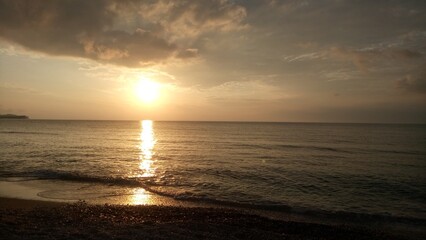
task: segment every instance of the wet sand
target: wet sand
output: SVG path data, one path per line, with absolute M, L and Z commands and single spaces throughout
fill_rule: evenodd
M 275 220 L 230 209 L 166 206 L 93 205 L 84 202 L 70 203 L 47 202 L 32 200 L 22 200 L 10 198 L 0 198 L 0 236 L 6 239 L 404 239 L 395 236 L 391 236 L 381 232 L 358 228 L 311 223 Z

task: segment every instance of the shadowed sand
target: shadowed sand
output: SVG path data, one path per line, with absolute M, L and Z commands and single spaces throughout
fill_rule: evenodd
M 193 208 L 170 206 L 136 206 L 114 205 L 93 205 L 82 202 L 71 204 L 30 200 L 23 200 L 8 198 L 0 198 L 0 235 L 8 239 L 144 239 L 403 239 L 386 235 L 379 232 L 368 231 L 364 229 L 308 223 L 273 220 L 263 217 L 242 213 L 236 210 L 213 208 Z

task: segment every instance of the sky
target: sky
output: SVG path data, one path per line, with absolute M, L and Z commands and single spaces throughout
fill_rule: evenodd
M 165 120 L 216 121 L 340 122 L 426 123 L 426 1 L 400 0 L 282 0 L 212 0 L 208 1 L 192 0 L 124 0 L 120 1 L 106 0 L 0 0 L 0 113 L 24 114 L 36 119 Z M 155 98 L 145 102 L 143 95 L 152 95 L 155 90 Z M 155 85 L 155 89 L 147 87 L 140 82 L 148 82 Z

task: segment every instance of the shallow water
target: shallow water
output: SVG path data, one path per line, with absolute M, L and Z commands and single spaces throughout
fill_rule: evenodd
M 51 180 L 64 187 L 41 191 L 38 196 L 48 199 L 88 199 L 130 195 L 139 196 L 141 203 L 151 196 L 164 196 L 179 200 L 186 200 L 265 209 L 306 212 L 317 212 L 323 214 L 349 214 L 409 219 L 426 221 L 426 174 L 426 125 L 352 124 L 276 123 L 198 122 L 107 121 L 65 121 L 5 120 L 0 122 L 0 179 L 8 181 Z

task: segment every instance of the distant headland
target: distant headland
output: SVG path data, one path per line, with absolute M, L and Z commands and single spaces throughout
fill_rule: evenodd
M 0 119 L 29 119 L 29 117 L 25 115 L 21 115 L 9 114 L 0 114 Z

